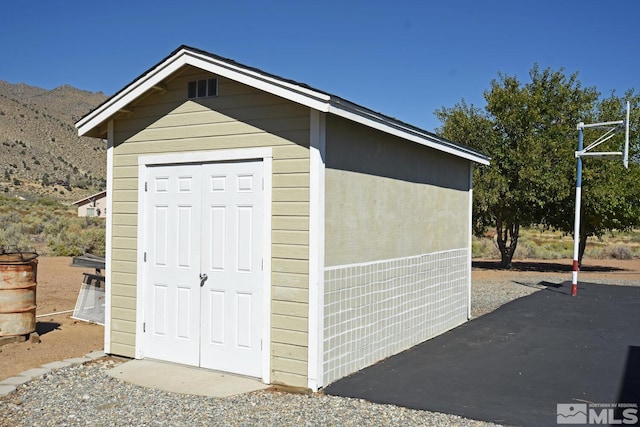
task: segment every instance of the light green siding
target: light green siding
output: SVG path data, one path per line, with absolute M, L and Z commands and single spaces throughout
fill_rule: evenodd
M 219 77 L 219 97 L 186 100 L 187 81 L 211 77 L 191 67 L 184 67 L 165 83 L 166 92 L 153 91 L 119 114 L 114 121 L 113 175 L 112 294 L 111 352 L 133 358 L 135 343 L 135 310 L 138 192 L 138 157 L 142 155 L 224 149 L 273 147 L 272 229 L 273 233 L 272 264 L 272 326 L 271 382 L 306 387 L 307 329 L 301 326 L 306 321 L 308 310 L 307 292 L 308 284 L 309 146 L 309 109 L 277 97 Z
M 325 266 L 332 266 L 405 257 L 469 246 L 469 161 L 387 135 L 334 116 L 328 116 L 327 121 L 326 141 L 325 220 Z

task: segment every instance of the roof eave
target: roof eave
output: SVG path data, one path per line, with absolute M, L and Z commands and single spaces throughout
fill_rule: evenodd
M 343 99 L 292 81 L 288 81 L 278 77 L 187 46 L 182 46 L 77 122 L 76 126 L 80 136 L 98 136 L 103 125 L 121 110 L 125 110 L 128 105 L 149 90 L 156 86 L 184 65 L 190 65 L 212 73 L 247 85 L 322 112 L 331 113 L 419 144 L 485 165 L 489 164 L 490 158 L 469 148 L 460 146 L 435 135 Z
M 441 151 L 484 165 L 490 165 L 490 157 L 467 147 L 461 146 L 438 136 L 389 117 L 357 105 L 338 97 L 334 97 L 330 104 L 328 112 L 348 119 L 419 144 L 431 148 Z
M 98 127 L 107 121 L 130 103 L 185 65 L 190 65 L 223 77 L 243 83 L 272 94 L 283 97 L 297 103 L 325 112 L 329 95 L 281 80 L 235 64 L 230 63 L 185 47 L 182 47 L 144 74 L 97 108 L 78 121 L 76 125 L 80 136 L 88 136 Z

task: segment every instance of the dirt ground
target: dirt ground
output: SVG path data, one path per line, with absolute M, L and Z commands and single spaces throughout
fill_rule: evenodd
M 104 326 L 71 319 L 72 312 L 41 317 L 38 316 L 74 309 L 81 285 L 84 272 L 91 273 L 95 271 L 71 266 L 72 257 L 38 257 L 36 297 L 36 331 L 40 339 L 40 343 L 29 340 L 24 342 L 14 342 L 0 346 L 0 380 L 14 375 L 20 372 L 51 362 L 81 356 L 95 350 L 103 349 Z
M 104 327 L 98 325 L 72 319 L 71 312 L 37 317 L 37 331 L 41 342 L 27 341 L 0 345 L 0 380 L 14 375 L 20 372 L 54 361 L 80 356 L 103 348 Z M 91 269 L 71 267 L 71 257 L 40 257 L 38 266 L 37 305 L 37 316 L 74 309 L 84 272 L 92 273 Z M 508 281 L 520 278 L 535 279 L 535 275 L 557 278 L 558 282 L 571 280 L 571 260 L 558 260 L 550 261 L 532 260 L 516 261 L 511 271 L 498 270 L 496 261 L 484 260 L 475 260 L 472 275 L 472 281 Z M 640 259 L 628 260 L 585 260 L 578 280 L 596 282 L 599 278 L 624 282 L 640 281 Z

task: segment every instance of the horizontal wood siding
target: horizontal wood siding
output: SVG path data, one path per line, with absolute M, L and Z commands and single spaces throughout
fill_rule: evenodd
M 134 357 L 135 338 L 136 276 L 138 189 L 138 156 L 143 155 L 206 150 L 269 147 L 273 148 L 272 229 L 272 289 L 271 382 L 306 387 L 308 288 L 309 145 L 309 112 L 307 108 L 219 77 L 219 97 L 186 100 L 187 81 L 212 77 L 190 67 L 185 67 L 165 83 L 166 91 L 153 93 L 126 108 L 115 120 L 113 177 L 112 294 L 112 353 Z

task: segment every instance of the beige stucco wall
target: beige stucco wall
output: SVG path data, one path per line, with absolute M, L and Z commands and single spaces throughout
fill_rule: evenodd
M 254 147 L 273 147 L 272 206 L 272 317 L 271 345 L 271 382 L 307 386 L 308 306 L 309 142 L 309 109 L 223 78 L 219 78 L 219 97 L 186 100 L 187 81 L 211 77 L 194 68 L 184 67 L 166 82 L 166 92 L 156 92 L 143 98 L 114 120 L 113 173 L 112 298 L 111 353 L 134 357 L 136 308 L 136 271 L 138 191 L 138 156 L 151 154 Z
M 326 137 L 325 262 L 326 267 L 411 256 L 452 249 L 465 248 L 469 243 L 469 161 L 377 132 L 335 116 L 328 116 Z

